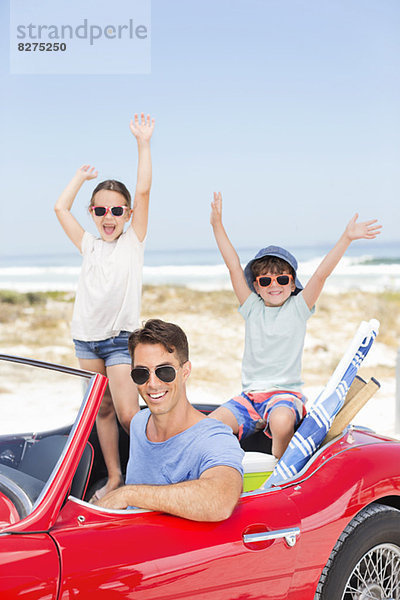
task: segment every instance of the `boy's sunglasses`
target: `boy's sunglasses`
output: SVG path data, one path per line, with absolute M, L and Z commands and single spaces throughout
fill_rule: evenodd
M 163 365 L 155 368 L 154 372 L 158 379 L 165 383 L 171 383 L 176 377 L 177 370 L 173 366 L 169 365 Z M 146 367 L 136 367 L 131 370 L 131 377 L 135 384 L 139 385 L 143 385 L 149 380 L 150 374 L 150 370 Z
M 124 214 L 125 210 L 129 210 L 127 206 L 114 206 L 110 207 L 106 206 L 91 206 L 90 209 L 94 212 L 95 216 L 99 217 L 104 216 L 107 212 L 111 212 L 112 215 L 116 217 L 122 216 Z
M 293 278 L 292 274 L 286 274 L 282 275 L 272 276 L 267 276 L 261 275 L 256 277 L 256 281 L 260 287 L 269 287 L 275 280 L 279 285 L 284 286 L 288 285 Z

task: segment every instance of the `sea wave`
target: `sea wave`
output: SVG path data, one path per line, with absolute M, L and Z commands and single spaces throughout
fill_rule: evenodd
M 400 265 L 400 258 L 394 257 L 384 257 L 378 258 L 374 257 L 370 256 L 372 257 L 365 257 L 361 264 L 364 264 L 368 266 L 371 265 L 381 265 L 379 264 L 388 265 Z
M 51 266 L 47 267 L 35 266 L 25 266 L 21 267 L 13 266 L 11 267 L 4 267 L 0 268 L 0 278 L 5 277 L 34 277 L 39 276 L 39 277 L 63 275 L 79 276 L 80 267 L 64 266 L 55 267 Z
M 381 262 L 377 259 L 364 257 L 344 257 L 326 283 L 325 289 L 333 294 L 353 289 L 360 289 L 366 291 L 400 290 L 400 262 L 390 261 Z M 197 265 L 190 264 L 151 266 L 145 265 L 143 271 L 143 284 L 158 285 L 177 285 L 202 290 L 230 289 L 231 285 L 229 275 L 225 264 Z M 76 289 L 80 267 L 67 266 L 13 266 L 0 268 L 0 289 L 10 289 L 18 291 L 52 291 L 59 290 L 72 291 Z M 298 275 L 304 286 L 322 259 L 322 255 L 299 264 Z

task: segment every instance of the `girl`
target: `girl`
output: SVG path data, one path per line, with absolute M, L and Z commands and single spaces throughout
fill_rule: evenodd
M 115 413 L 124 429 L 128 432 L 132 417 L 139 409 L 137 391 L 130 377 L 131 361 L 128 349 L 128 338 L 131 332 L 138 327 L 141 295 L 144 242 L 147 230 L 149 198 L 152 175 L 150 141 L 154 127 L 154 119 L 141 113 L 140 120 L 136 113 L 130 124 L 130 128 L 138 143 L 138 173 L 133 208 L 129 192 L 122 182 L 110 180 L 100 183 L 93 192 L 89 209 L 101 238 L 97 238 L 83 229 L 70 211 L 76 196 L 84 182 L 96 178 L 98 172 L 88 164 L 81 167 L 58 199 L 54 210 L 65 232 L 83 256 L 82 268 L 78 284 L 71 329 L 80 368 L 108 375 L 109 382 L 96 422 L 99 439 L 108 473 L 108 480 L 105 486 L 96 492 L 93 499 L 97 500 L 123 483 L 118 448 L 118 430 Z M 124 233 L 124 228 L 133 215 L 132 221 Z

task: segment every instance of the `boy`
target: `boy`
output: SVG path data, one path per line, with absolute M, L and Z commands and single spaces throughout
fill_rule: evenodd
M 233 289 L 240 304 L 239 310 L 246 322 L 245 347 L 242 365 L 242 395 L 233 398 L 214 411 L 210 416 L 218 419 L 230 426 L 235 434 L 241 439 L 261 429 L 272 438 L 272 453 L 278 459 L 283 455 L 297 426 L 305 414 L 305 398 L 302 393 L 301 364 L 307 320 L 314 311 L 314 305 L 320 294 L 327 278 L 332 272 L 352 241 L 358 239 L 373 239 L 380 233 L 381 225 L 376 225 L 377 219 L 357 224 L 358 213 L 351 219 L 339 240 L 323 260 L 304 288 L 296 276 L 297 261 L 288 251 L 277 246 L 270 246 L 259 251 L 243 270 L 239 258 L 226 233 L 222 223 L 222 193 L 214 194 L 210 220 L 218 246 L 230 274 Z

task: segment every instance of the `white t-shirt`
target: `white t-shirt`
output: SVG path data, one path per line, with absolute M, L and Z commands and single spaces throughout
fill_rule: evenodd
M 307 321 L 314 311 L 314 306 L 310 311 L 301 292 L 295 296 L 290 296 L 281 307 L 267 307 L 257 294 L 252 293 L 238 310 L 246 321 L 245 342 L 245 347 L 242 365 L 242 385 L 243 391 L 263 391 L 286 390 L 301 391 L 302 385 L 301 375 L 302 357 Z
M 141 300 L 144 242 L 140 242 L 131 225 L 116 241 L 106 242 L 85 231 L 82 241 L 82 251 L 83 261 L 75 301 L 71 329 L 73 339 L 85 341 L 97 341 L 117 336 L 122 331 L 132 331 L 138 327 Z

